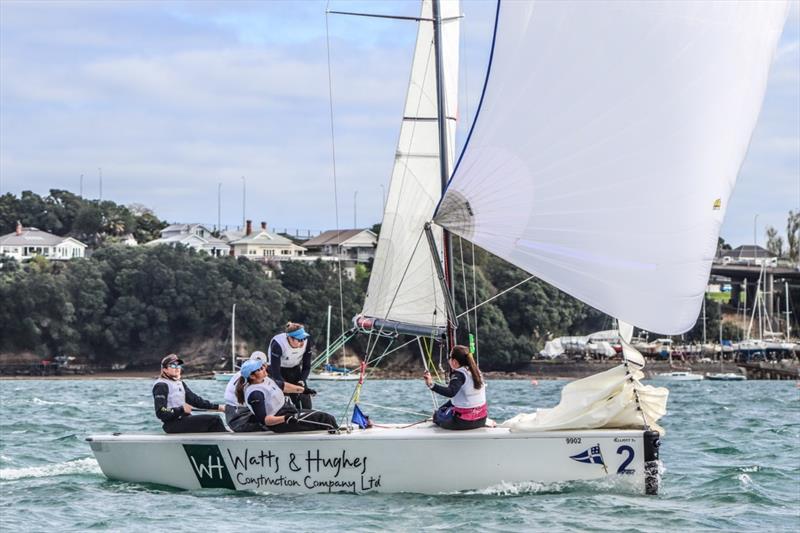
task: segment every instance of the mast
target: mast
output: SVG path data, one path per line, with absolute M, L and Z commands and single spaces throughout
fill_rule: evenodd
M 786 319 L 785 323 L 786 333 L 786 342 L 789 342 L 790 338 L 790 334 L 791 330 L 790 321 L 789 297 L 789 287 L 788 280 L 785 284 L 785 309 Z
M 232 309 L 231 337 L 231 351 L 232 349 L 231 362 L 232 366 L 231 368 L 232 372 L 236 372 L 235 363 L 235 315 L 236 305 L 234 302 Z
M 441 27 L 442 23 L 439 0 L 432 0 L 433 27 L 435 64 L 437 91 L 437 120 L 438 128 L 440 172 L 442 193 L 443 195 L 449 179 L 447 140 L 446 114 L 441 36 Z M 442 242 L 443 246 L 444 278 L 448 293 L 444 296 L 454 303 L 454 287 L 452 281 L 453 263 L 450 233 L 447 229 L 443 228 Z M 446 341 L 446 350 L 448 354 L 451 348 L 455 344 L 455 331 L 452 321 L 448 319 Z

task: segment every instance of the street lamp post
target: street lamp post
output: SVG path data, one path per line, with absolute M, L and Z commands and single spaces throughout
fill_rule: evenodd
M 354 191 L 354 207 L 353 205 L 354 213 L 354 225 L 353 229 L 355 229 L 358 227 L 357 224 L 357 200 L 358 190 Z
M 242 214 L 243 218 L 242 227 L 243 231 L 245 229 L 246 213 L 246 179 L 243 175 L 241 178 L 242 182 Z
M 753 227 L 754 235 L 754 246 L 757 246 L 757 221 L 759 214 L 754 215 L 754 229 Z M 755 254 L 755 249 L 754 252 Z

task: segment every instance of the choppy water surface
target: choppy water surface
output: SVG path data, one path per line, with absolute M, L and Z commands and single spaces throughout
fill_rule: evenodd
M 665 469 L 661 494 L 656 497 L 621 494 L 602 484 L 584 483 L 503 487 L 471 494 L 429 495 L 399 494 L 276 496 L 220 490 L 183 491 L 107 480 L 100 471 L 84 438 L 91 433 L 161 431 L 153 412 L 149 380 L 0 381 L 0 528 L 7 531 L 80 530 L 200 530 L 205 531 L 284 530 L 381 530 L 452 529 L 506 531 L 589 529 L 656 531 L 694 529 L 800 531 L 800 391 L 793 382 L 691 382 L 670 384 L 669 414 L 662 421 L 668 432 L 661 448 Z M 491 381 L 488 390 L 491 416 L 500 421 L 519 412 L 556 404 L 563 382 L 543 382 L 536 388 L 526 381 Z M 428 412 L 432 403 L 421 381 L 368 381 L 362 394 L 362 402 Z M 352 390 L 352 383 L 317 382 L 315 406 L 339 415 Z M 368 405 L 363 409 L 378 422 L 416 421 L 421 417 Z M 214 401 L 221 401 L 225 383 L 209 381 L 188 381 L 193 390 Z

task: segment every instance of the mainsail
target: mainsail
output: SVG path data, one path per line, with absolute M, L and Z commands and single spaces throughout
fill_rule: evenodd
M 412 325 L 440 328 L 446 324 L 446 313 L 442 291 L 437 279 L 432 255 L 422 230 L 442 195 L 439 160 L 437 90 L 433 36 L 433 24 L 423 21 L 419 26 L 409 85 L 395 160 L 377 249 L 362 316 Z M 442 33 L 441 39 L 446 107 L 448 156 L 451 166 L 454 160 L 458 77 L 459 1 L 441 1 Z M 432 16 L 431 0 L 423 0 L 420 18 L 430 20 Z M 441 229 L 434 229 L 436 241 L 441 244 Z
M 691 329 L 697 318 L 727 203 L 758 117 L 772 57 L 788 10 L 788 3 L 740 1 L 638 2 L 562 0 L 499 3 L 492 60 L 475 124 L 435 216 L 435 222 L 602 311 L 647 330 L 675 334 Z

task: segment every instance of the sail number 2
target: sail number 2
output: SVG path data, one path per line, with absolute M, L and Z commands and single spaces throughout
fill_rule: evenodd
M 627 469 L 627 467 L 632 461 L 634 457 L 634 451 L 632 447 L 627 445 L 622 445 L 617 450 L 617 454 L 621 455 L 623 454 L 627 454 L 627 456 L 620 465 L 617 471 L 617 474 L 626 474 L 630 475 L 635 473 L 635 469 Z

